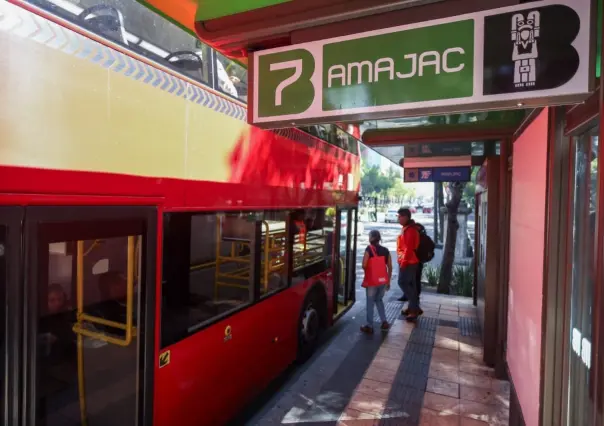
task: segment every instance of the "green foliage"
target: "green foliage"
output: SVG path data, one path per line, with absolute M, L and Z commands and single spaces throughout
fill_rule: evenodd
M 385 194 L 394 184 L 395 180 L 389 176 L 382 174 L 378 166 L 374 166 L 370 167 L 364 166 L 362 171 L 361 186 L 364 194 Z
M 393 202 L 402 204 L 416 199 L 416 192 L 415 188 L 410 187 L 403 182 L 399 170 L 395 167 L 390 167 L 386 173 L 382 173 L 379 167 L 375 166 L 370 166 L 364 165 L 362 170 L 361 183 L 362 193 L 367 196 L 378 196 L 382 203 Z
M 330 207 L 326 209 L 325 215 L 328 217 L 335 217 L 336 211 L 336 209 L 332 207 Z
M 476 180 L 476 177 L 480 167 L 472 167 L 471 181 L 466 183 L 462 196 L 462 200 L 464 204 L 468 205 L 472 209 L 474 209 L 475 205 Z
M 438 281 L 440 274 L 440 268 L 428 264 L 423 267 L 423 276 L 422 281 L 427 282 L 427 287 L 437 287 Z
M 473 293 L 473 281 L 474 275 L 472 266 L 463 266 L 459 265 L 455 266 L 453 272 L 452 293 L 459 296 L 472 297 Z

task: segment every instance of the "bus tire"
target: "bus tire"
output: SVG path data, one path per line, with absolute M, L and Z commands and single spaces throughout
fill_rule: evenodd
M 309 292 L 305 299 L 300 315 L 298 323 L 298 350 L 297 361 L 302 363 L 309 359 L 316 349 L 321 336 L 327 325 L 327 300 L 324 289 L 320 285 L 316 285 Z

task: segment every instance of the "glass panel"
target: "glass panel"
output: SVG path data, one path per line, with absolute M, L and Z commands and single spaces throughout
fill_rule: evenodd
M 253 283 L 257 216 L 251 213 L 201 214 L 174 213 L 165 215 L 162 299 L 162 347 L 172 344 L 199 330 L 214 320 L 251 303 L 253 299 Z
M 193 36 L 147 8 L 135 0 L 56 0 L 26 0 L 31 3 L 116 43 L 120 44 L 132 51 L 158 62 L 202 83 L 209 84 L 211 67 L 210 48 L 200 42 Z
M 5 330 L 5 298 L 7 287 L 7 255 L 8 257 L 7 248 L 7 227 L 0 224 L 0 324 L 1 330 Z M 0 360 L 2 368 L 0 368 L 0 401 L 4 401 L 4 390 L 5 386 L 4 377 L 5 377 L 4 370 L 4 356 L 6 347 L 5 336 L 3 332 L 0 336 Z M 0 415 L 1 417 L 3 407 L 0 405 Z
M 287 212 L 267 212 L 264 216 L 261 229 L 261 262 L 260 293 L 262 298 L 288 286 L 288 278 L 287 243 L 288 239 L 287 232 Z
M 316 275 L 326 271 L 331 267 L 334 235 L 333 220 L 329 214 L 331 209 L 306 209 L 293 212 L 291 219 L 293 235 L 293 270 L 292 285 L 300 283 Z
M 360 229 L 357 220 L 357 209 L 353 209 L 351 212 L 352 223 L 351 224 L 351 235 L 349 263 L 348 270 L 349 270 L 348 283 L 348 292 L 347 301 L 351 301 L 355 300 L 355 294 L 356 288 L 355 284 L 356 276 L 356 267 L 357 263 L 356 258 L 357 254 L 356 245 L 358 236 L 361 235 Z
M 301 130 L 324 141 L 325 141 L 332 145 L 336 146 L 356 155 L 358 155 L 358 140 L 335 124 L 318 124 L 320 125 L 303 126 L 298 128 Z
M 349 250 L 349 232 L 350 224 L 348 220 L 349 212 L 347 209 L 340 212 L 340 229 L 339 252 L 339 279 L 337 295 L 338 303 L 345 303 L 345 284 L 348 276 L 349 264 L 348 252 Z
M 598 162 L 597 153 L 598 143 L 597 128 L 575 139 L 575 179 L 573 217 L 572 284 L 571 296 L 569 389 L 568 426 L 592 426 L 593 397 L 591 393 L 592 379 L 591 368 L 592 362 L 591 355 L 594 285 L 596 269 L 594 260 L 596 251 L 595 225 L 596 221 Z
M 37 424 L 50 426 L 77 425 L 99 426 L 103 425 L 130 426 L 136 424 L 138 381 L 138 364 L 137 343 L 138 317 L 141 257 L 141 238 L 137 235 L 94 240 L 74 240 L 70 238 L 44 245 L 40 248 L 39 263 L 47 272 L 39 274 L 38 287 L 39 307 L 37 347 Z

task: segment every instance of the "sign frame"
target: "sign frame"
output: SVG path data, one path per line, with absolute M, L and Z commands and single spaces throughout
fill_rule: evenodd
M 470 182 L 472 174 L 472 166 L 461 166 L 459 167 L 437 167 L 415 168 L 410 168 L 404 169 L 404 177 L 403 181 L 406 183 L 428 183 L 451 182 Z M 460 174 L 459 178 L 451 179 L 444 178 L 441 176 L 445 173 L 455 173 Z
M 592 0 L 543 0 L 528 3 L 388 28 L 254 52 L 250 54 L 249 73 L 251 100 L 248 106 L 248 122 L 261 128 L 275 128 L 338 121 L 355 121 L 450 113 L 463 113 L 481 110 L 497 110 L 523 107 L 527 108 L 575 103 L 585 99 L 593 90 L 595 82 L 595 38 L 593 34 L 593 17 L 595 12 Z M 326 45 L 362 40 L 371 37 L 402 33 L 416 29 L 431 28 L 472 19 L 474 23 L 472 89 L 472 96 L 435 100 L 419 101 L 373 106 L 347 107 L 333 110 L 324 110 L 324 84 L 323 52 Z M 484 94 L 483 73 L 484 69 L 485 19 L 497 15 L 527 12 L 534 9 L 558 5 L 569 7 L 576 11 L 580 21 L 576 37 L 569 45 L 573 47 L 580 59 L 575 74 L 558 87 L 541 90 L 530 90 L 496 94 Z M 311 90 L 315 92 L 308 107 L 301 112 L 264 115 L 259 115 L 259 100 L 263 90 L 260 69 L 260 59 L 266 56 L 281 53 L 292 54 L 296 51 L 304 51 L 306 56 L 312 58 L 313 63 L 309 80 Z M 291 75 L 280 82 L 282 95 L 287 86 L 298 82 L 301 74 L 306 73 L 301 59 L 294 70 L 292 63 L 297 61 L 277 61 L 269 64 L 272 70 L 292 69 Z M 503 36 L 513 43 L 509 33 Z M 277 104 L 277 93 L 273 104 Z

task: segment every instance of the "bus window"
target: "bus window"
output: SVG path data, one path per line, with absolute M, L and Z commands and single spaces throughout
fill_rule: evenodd
M 261 233 L 260 255 L 261 263 L 260 286 L 260 296 L 264 297 L 288 286 L 289 266 L 288 256 L 289 252 L 288 247 L 290 239 L 287 228 L 287 213 L 282 211 L 275 212 L 265 212 L 262 222 Z
M 44 225 L 38 263 L 44 266 L 38 280 L 37 389 L 37 424 L 51 426 L 69 424 L 136 424 L 139 362 L 137 342 L 138 316 L 142 238 L 134 228 L 131 235 L 99 239 L 77 239 L 68 225 Z M 53 239 L 60 234 L 66 234 L 64 240 Z M 115 228 L 108 228 L 109 233 L 116 234 Z
M 254 269 L 257 257 L 255 252 L 257 223 L 255 215 L 246 213 L 211 213 L 205 214 L 169 213 L 164 216 L 164 234 L 162 300 L 162 347 L 166 346 L 184 338 L 216 320 L 251 303 L 254 295 Z
M 220 53 L 216 51 L 216 65 L 218 81 L 218 88 L 225 93 L 247 103 L 248 87 L 248 78 L 246 69 L 234 61 L 226 57 Z
M 293 231 L 293 271 L 292 284 L 298 283 L 327 270 L 331 267 L 333 244 L 333 234 L 334 230 L 333 219 L 328 213 L 328 209 L 300 209 L 291 213 L 291 220 Z
M 150 10 L 136 0 L 25 0 L 113 42 L 117 43 L 136 53 L 158 62 L 204 84 L 210 84 L 211 53 L 209 47 L 166 19 Z M 198 58 L 191 59 L 190 53 Z M 186 57 L 181 54 L 187 52 Z
M 128 45 L 128 41 L 126 35 L 123 16 L 119 10 L 110 6 L 100 5 L 96 5 L 80 12 L 78 16 L 87 28 L 96 33 L 124 45 Z

